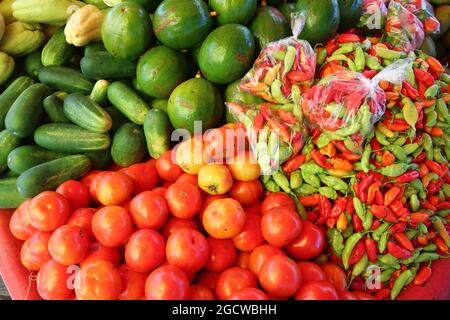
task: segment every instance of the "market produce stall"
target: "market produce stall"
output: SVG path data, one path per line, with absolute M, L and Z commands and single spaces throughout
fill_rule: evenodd
M 200 300 L 264 300 L 269 299 L 332 300 L 450 299 L 449 247 L 450 179 L 450 77 L 449 68 L 450 2 L 418 0 L 225 1 L 219 0 L 108 1 L 36 0 L 6 0 L 0 2 L 0 272 L 13 299 Z

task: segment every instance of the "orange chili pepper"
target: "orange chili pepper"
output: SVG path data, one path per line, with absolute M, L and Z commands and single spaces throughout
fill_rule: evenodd
M 384 194 L 384 204 L 385 206 L 389 206 L 400 194 L 402 191 L 402 189 L 398 187 L 394 186 Z
M 342 213 L 341 213 L 338 219 L 336 224 L 336 228 L 340 231 L 344 231 L 347 227 L 348 223 L 347 218 L 344 212 Z
M 405 248 L 410 251 L 414 251 L 414 247 L 411 242 L 408 238 L 405 233 L 401 232 L 399 232 L 394 234 L 394 238 L 399 244 Z
M 334 227 L 336 223 L 336 218 L 328 218 L 326 222 L 328 228 L 330 228 L 330 229 Z
M 439 127 L 435 126 L 434 128 L 433 126 L 429 134 L 433 137 L 440 137 L 444 135 L 443 129 Z
M 428 237 L 425 235 L 419 235 L 417 238 L 417 242 L 422 246 L 426 246 L 429 242 Z
M 368 204 L 372 204 L 375 198 L 375 196 L 377 192 L 381 186 L 381 181 L 374 181 L 368 188 L 367 194 L 368 192 L 367 202 Z
M 415 102 L 416 107 L 420 108 L 424 108 L 432 106 L 436 103 L 436 99 L 431 99 L 433 100 L 423 100 Z
M 442 100 L 446 103 L 448 103 L 450 100 L 450 96 L 445 96 L 441 98 L 443 99 Z
M 350 171 L 354 169 L 354 167 L 348 160 L 334 157 L 336 158 L 330 158 L 329 161 L 333 166 L 333 170 L 334 169 L 345 171 Z
M 389 130 L 394 131 L 398 131 L 398 132 L 407 130 L 409 127 L 409 125 L 405 124 L 387 123 L 386 126 L 387 126 Z
M 333 157 L 336 153 L 336 149 L 333 143 L 329 143 L 324 147 L 320 148 L 319 151 L 321 154 L 326 155 L 329 157 Z
M 390 102 L 391 101 L 397 101 L 399 98 L 399 94 L 395 92 L 385 92 L 385 96 L 386 100 Z
M 441 73 L 445 71 L 445 69 L 442 65 L 438 60 L 431 56 L 425 59 L 425 60 L 429 66 L 429 68 L 433 71 L 437 73 Z
M 423 162 L 419 164 L 419 177 L 421 178 L 427 175 L 428 173 L 429 175 L 429 170 L 427 166 Z
M 383 152 L 382 159 L 382 165 L 384 166 L 388 166 L 395 163 L 396 158 L 395 157 L 392 153 L 386 150 Z
M 443 239 L 438 235 L 436 235 L 432 240 L 436 245 L 440 251 L 444 252 L 448 252 L 449 248 L 448 247 L 445 243 Z
M 384 90 L 387 90 L 388 89 L 390 85 L 389 81 L 385 80 L 380 80 L 379 83 L 380 88 Z
M 320 198 L 320 194 L 316 194 L 305 196 L 300 196 L 299 199 L 303 206 L 308 207 L 314 207 L 318 205 L 319 203 Z
M 427 200 L 433 205 L 435 206 L 435 205 L 439 203 L 439 198 L 437 196 L 433 195 L 429 196 Z
M 436 174 L 434 172 L 430 172 L 432 173 L 429 173 L 424 176 L 423 176 L 421 180 L 424 187 L 425 188 L 427 188 L 430 183 L 433 179 L 433 176 L 436 177 Z

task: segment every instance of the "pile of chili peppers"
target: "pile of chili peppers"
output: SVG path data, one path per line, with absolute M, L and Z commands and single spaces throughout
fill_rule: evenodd
M 266 189 L 272 192 L 283 191 L 295 196 L 301 203 L 299 212 L 308 220 L 328 227 L 329 259 L 343 266 L 347 271 L 353 290 L 372 292 L 378 299 L 395 299 L 402 289 L 411 283 L 422 286 L 432 274 L 431 261 L 449 257 L 450 232 L 450 178 L 449 169 L 450 149 L 450 116 L 447 109 L 450 104 L 450 76 L 436 59 L 420 51 L 412 51 L 408 57 L 410 63 L 405 81 L 396 84 L 380 79 L 379 85 L 384 95 L 386 110 L 375 126 L 375 130 L 367 133 L 367 141 L 360 150 L 344 140 L 324 137 L 322 127 L 310 127 L 310 136 L 301 151 L 283 164 L 280 170 L 271 176 L 262 177 Z M 404 52 L 394 51 L 390 45 L 377 38 L 364 39 L 354 34 L 338 35 L 324 47 L 319 49 L 318 56 L 325 56 L 319 61 L 318 77 L 323 76 L 323 69 L 328 68 L 329 75 L 335 73 L 329 65 L 338 66 L 338 70 L 352 70 L 350 60 L 355 60 L 357 47 L 363 51 L 365 64 L 361 63 L 358 70 L 368 77 L 373 77 L 389 65 L 407 56 Z M 328 60 L 335 51 L 343 47 L 347 59 Z M 335 94 L 346 95 L 346 87 L 338 89 L 329 99 L 333 103 Z M 369 285 L 374 278 L 378 281 L 376 285 Z M 373 60 L 368 67 L 367 57 Z M 373 277 L 373 270 L 377 270 L 377 277 Z M 364 96 L 357 99 L 360 103 Z
M 425 34 L 429 35 L 439 33 L 440 27 L 440 23 L 433 13 L 433 8 L 427 0 L 392 0 L 400 4 L 409 11 L 413 13 L 423 24 Z
M 308 42 L 291 37 L 286 39 L 271 43 L 264 48 L 255 62 L 253 67 L 245 76 L 241 82 L 240 88 L 244 91 L 263 98 L 267 101 L 278 104 L 285 104 L 293 102 L 297 103 L 302 92 L 311 86 L 314 80 L 316 64 L 316 56 L 314 51 Z

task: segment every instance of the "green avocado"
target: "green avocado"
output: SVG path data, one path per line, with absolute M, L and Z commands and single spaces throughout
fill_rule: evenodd
M 257 40 L 258 48 L 260 50 L 265 47 L 268 43 L 288 37 L 291 35 L 290 27 L 286 19 L 282 13 L 277 9 L 271 6 L 267 6 L 259 9 L 257 14 L 252 21 L 250 25 L 250 28 L 254 35 Z
M 252 18 L 255 14 L 257 9 L 257 0 L 209 0 L 209 6 L 217 13 L 216 19 L 219 25 L 223 25 L 227 24 L 236 23 L 245 25 L 249 23 Z

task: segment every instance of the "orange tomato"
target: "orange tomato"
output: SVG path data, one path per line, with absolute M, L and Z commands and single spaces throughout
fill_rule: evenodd
M 242 181 L 249 181 L 257 179 L 261 173 L 261 169 L 253 154 L 249 151 L 244 150 L 240 152 L 234 157 L 227 162 L 228 166 L 235 180 Z
M 89 239 L 94 240 L 94 236 L 92 232 L 92 219 L 96 211 L 96 209 L 92 208 L 79 208 L 72 212 L 72 213 L 67 222 L 67 225 L 71 225 L 78 226 L 83 228 L 87 231 L 89 238 Z
M 202 222 L 204 227 L 208 234 L 217 239 L 224 239 L 231 238 L 238 235 L 242 230 L 245 224 L 246 219 L 246 215 L 241 205 L 236 200 L 229 198 L 225 199 L 218 199 L 209 204 L 205 210 Z
M 230 190 L 233 184 L 233 178 L 229 170 L 226 165 L 220 164 L 208 164 L 201 167 L 198 173 L 198 184 L 200 188 L 209 194 L 224 194 Z
M 96 211 L 92 220 L 92 231 L 98 241 L 103 245 L 107 247 L 118 247 L 125 244 L 127 242 L 133 231 L 133 224 L 130 216 L 126 210 L 117 206 L 108 206 Z
M 51 234 L 50 232 L 46 232 L 36 231 L 30 238 L 25 241 L 21 249 L 20 253 L 20 257 L 22 265 L 29 270 L 38 271 L 44 263 L 51 259 L 51 257 L 48 249 L 48 245 Z
M 166 201 L 164 197 L 152 191 L 146 191 L 139 194 L 131 201 L 130 206 L 130 213 L 132 217 L 135 224 L 140 228 L 145 228 L 160 229 L 165 223 L 167 219 L 169 213 L 169 209 Z
M 177 178 L 183 174 L 183 170 L 173 161 L 172 157 L 175 158 L 174 150 L 167 150 L 156 160 L 155 167 L 159 176 L 166 181 L 173 181 L 177 180 Z
M 184 172 L 195 175 L 199 172 L 200 168 L 205 164 L 203 153 L 203 142 L 200 136 L 196 136 L 177 145 L 175 149 L 176 153 L 176 163 L 182 168 Z
M 119 205 L 124 203 L 130 198 L 133 193 L 134 189 L 134 182 L 132 178 L 128 175 L 122 172 L 118 171 L 116 172 L 112 172 L 100 175 L 96 180 L 95 187 L 95 193 L 100 203 L 106 206 Z
M 48 248 L 51 256 L 57 262 L 67 266 L 77 264 L 81 262 L 85 256 L 89 248 L 89 237 L 85 228 L 73 225 L 64 225 L 54 231 L 49 240 Z
M 176 217 L 180 218 L 185 219 L 191 218 L 197 214 L 201 207 L 202 198 L 200 193 L 199 188 L 189 183 L 184 182 L 180 183 L 175 183 L 168 187 L 165 196 L 168 205 L 171 213 Z
M 118 269 L 121 279 L 121 283 L 122 287 L 121 292 L 118 298 L 120 300 L 137 300 L 144 296 L 145 292 L 145 282 L 148 275 L 145 273 L 141 273 L 134 271 L 128 266 L 126 264 L 122 264 Z
M 259 179 L 248 181 L 234 181 L 233 185 L 229 191 L 230 196 L 239 202 L 244 206 L 251 206 L 258 202 L 263 194 L 263 188 L 262 184 Z
M 88 185 L 91 198 L 94 202 L 99 203 L 99 201 L 96 194 L 96 190 L 97 184 L 100 179 L 102 176 L 107 174 L 113 171 L 93 171 L 89 173 L 88 174 L 89 185 Z
M 47 191 L 41 193 L 32 199 L 27 210 L 27 214 L 30 225 L 39 230 L 48 232 L 53 231 L 66 223 L 70 214 L 70 206 L 68 201 L 60 194 L 52 191 Z
M 74 298 L 74 290 L 69 285 L 70 277 L 72 277 L 70 270 L 67 266 L 60 264 L 53 260 L 48 260 L 40 269 L 37 275 L 37 289 L 39 294 L 43 299 L 48 300 L 68 300 Z
M 199 220 L 202 221 L 203 219 L 204 212 L 209 204 L 214 201 L 218 199 L 222 199 L 229 198 L 225 195 L 208 195 L 203 199 L 202 206 L 198 215 Z
M 116 300 L 119 296 L 122 290 L 121 278 L 119 272 L 110 261 L 100 260 L 85 264 L 75 276 L 75 286 L 76 298 L 79 300 Z

